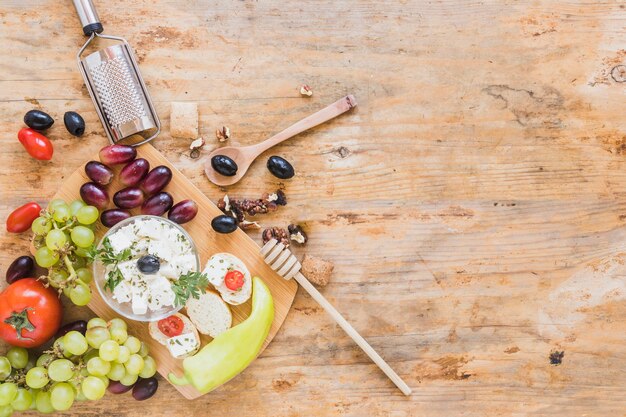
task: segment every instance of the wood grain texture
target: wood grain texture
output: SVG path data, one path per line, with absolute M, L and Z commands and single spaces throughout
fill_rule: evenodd
M 96 0 L 107 33 L 126 36 L 140 59 L 141 70 L 165 127 L 155 146 L 213 202 L 225 193 L 205 180 L 201 161 L 188 158 L 188 141 L 168 137 L 170 101 L 198 101 L 201 133 L 208 141 L 205 155 L 215 147 L 214 129 L 228 124 L 234 144 L 255 144 L 344 95 L 352 92 L 360 104 L 356 110 L 288 141 L 262 155 L 239 184 L 227 190 L 234 197 L 256 197 L 281 185 L 264 168 L 264 159 L 273 153 L 289 159 L 296 167 L 297 177 L 284 183 L 290 204 L 271 215 L 258 218 L 264 226 L 302 222 L 310 238 L 305 251 L 335 261 L 334 280 L 322 292 L 415 390 L 406 399 L 305 293 L 299 291 L 286 321 L 262 357 L 236 379 L 210 395 L 194 401 L 180 401 L 175 389 L 163 383 L 153 399 L 139 404 L 125 397 L 75 405 L 70 415 L 98 414 L 131 417 L 147 415 L 328 416 L 621 416 L 626 408 L 626 342 L 625 323 L 626 153 L 625 84 L 612 80 L 611 69 L 625 60 L 626 10 L 620 1 L 545 0 L 339 1 L 252 1 Z M 72 6 L 48 0 L 4 0 L 0 6 L 0 174 L 0 216 L 28 200 L 47 202 L 67 176 L 107 142 L 73 59 L 84 40 Z M 49 133 L 57 152 L 50 164 L 30 160 L 15 138 L 24 113 L 35 106 L 50 112 L 58 121 Z M 10 261 L 27 251 L 28 237 L 0 233 L 2 274 Z M 87 134 L 79 139 L 68 136 L 60 122 L 65 111 L 77 110 L 87 119 Z M 66 309 L 66 319 L 90 315 L 87 309 Z M 307 83 L 315 90 L 312 98 L 300 97 L 299 84 Z M 550 365 L 551 351 L 565 351 L 561 365 Z
M 162 155 L 152 145 L 145 145 L 138 148 L 138 158 L 146 159 L 152 168 L 163 165 L 168 166 L 173 172 L 173 178 L 166 188 L 176 203 L 185 199 L 191 199 L 197 203 L 199 208 L 198 215 L 190 222 L 183 225 L 194 241 L 202 267 L 213 254 L 221 252 L 231 253 L 244 260 L 252 275 L 261 277 L 270 290 L 274 299 L 275 314 L 273 323 L 263 347 L 264 350 L 274 337 L 288 314 L 297 290 L 297 283 L 285 280 L 274 272 L 265 262 L 256 243 L 240 230 L 226 236 L 214 233 L 211 228 L 211 219 L 223 213 Z M 179 376 L 183 375 L 182 360 L 176 360 L 170 354 L 168 349 L 150 337 L 148 323 L 126 320 L 130 333 L 148 344 L 151 356 L 156 360 L 159 373 L 165 378 L 172 372 Z M 62 185 L 54 197 L 69 202 L 80 198 L 79 190 L 81 185 L 90 181 L 84 171 L 83 167 L 79 167 Z M 99 294 L 94 280 L 91 284 L 92 298 L 88 306 L 96 315 L 108 320 L 119 316 L 113 311 Z M 251 309 L 251 300 L 238 306 L 230 306 L 234 326 L 247 318 Z M 174 386 L 187 399 L 197 399 L 201 394 L 190 385 Z M 116 177 L 107 187 L 110 197 L 116 191 L 123 188 Z M 98 223 L 96 230 L 96 238 L 98 242 L 108 229 Z M 201 346 L 212 341 L 211 337 L 201 335 Z M 133 209 L 132 214 L 140 214 L 138 209 Z M 114 167 L 117 176 L 121 167 Z M 93 155 L 91 160 L 98 160 L 98 155 Z M 115 208 L 111 201 L 108 208 Z

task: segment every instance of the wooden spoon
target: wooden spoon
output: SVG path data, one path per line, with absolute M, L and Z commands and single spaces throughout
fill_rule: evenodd
M 302 132 L 327 121 L 357 106 L 354 96 L 348 95 L 323 109 L 303 119 L 270 138 L 262 142 L 255 145 L 240 147 L 228 146 L 215 149 L 207 158 L 205 164 L 205 173 L 210 181 L 219 186 L 226 186 L 234 184 L 240 180 L 246 173 L 251 163 L 262 153 L 268 149 Z M 232 159 L 238 166 L 237 173 L 233 176 L 224 176 L 215 171 L 211 165 L 211 159 L 217 155 L 223 155 Z
M 282 243 L 278 243 L 276 239 L 272 239 L 265 244 L 261 250 L 261 254 L 268 265 L 286 280 L 295 279 L 303 289 L 307 291 L 357 344 L 402 392 L 406 396 L 410 395 L 412 390 L 402 379 L 366 341 L 304 276 L 300 273 L 301 265 L 293 254 Z

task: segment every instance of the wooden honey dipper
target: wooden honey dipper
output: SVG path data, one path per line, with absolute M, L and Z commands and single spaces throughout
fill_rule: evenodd
M 261 250 L 261 254 L 268 265 L 282 277 L 288 280 L 294 278 L 312 297 L 316 301 L 321 305 L 340 326 L 405 395 L 411 395 L 411 389 L 368 343 L 344 318 L 306 278 L 300 271 L 301 265 L 297 259 L 285 245 L 272 238 L 270 241 L 265 244 Z

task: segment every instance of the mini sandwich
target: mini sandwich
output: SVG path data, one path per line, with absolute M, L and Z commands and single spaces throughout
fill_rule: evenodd
M 228 253 L 217 253 L 209 259 L 203 272 L 207 275 L 209 281 L 220 294 L 224 301 L 232 305 L 237 305 L 245 303 L 251 297 L 252 289 L 252 282 L 251 275 L 245 264 L 239 259 L 233 255 Z
M 149 330 L 151 337 L 161 344 L 166 346 L 173 357 L 177 359 L 183 359 L 196 353 L 200 347 L 200 339 L 198 331 L 190 319 L 182 314 L 177 313 L 173 315 L 158 321 L 149 323 Z

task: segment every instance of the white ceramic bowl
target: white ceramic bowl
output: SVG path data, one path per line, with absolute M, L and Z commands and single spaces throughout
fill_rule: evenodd
M 169 316 L 179 311 L 183 306 L 176 307 L 172 306 L 163 307 L 158 310 L 149 310 L 144 314 L 139 315 L 132 312 L 132 302 L 120 303 L 112 297 L 112 292 L 104 288 L 106 282 L 105 275 L 105 266 L 99 261 L 93 262 L 93 274 L 95 285 L 99 293 L 108 306 L 120 315 L 131 320 L 148 322 L 152 321 L 156 321 Z M 190 235 L 179 225 L 165 218 L 161 217 L 146 215 L 138 215 L 122 221 L 111 228 L 107 232 L 99 242 L 98 248 L 101 247 L 103 240 L 121 228 L 125 226 L 141 220 L 154 219 L 180 231 L 187 239 L 190 243 L 191 248 L 196 260 L 195 272 L 200 269 L 200 260 L 194 243 Z

